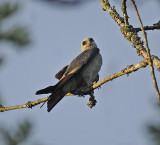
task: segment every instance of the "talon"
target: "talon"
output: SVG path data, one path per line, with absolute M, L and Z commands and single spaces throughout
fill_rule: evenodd
M 90 96 L 89 101 L 87 105 L 91 108 L 95 106 L 97 102 L 95 99 L 94 95 L 92 94 L 90 94 Z
M 98 90 L 101 89 L 101 85 L 100 87 L 99 85 Z
M 86 104 L 91 108 L 93 107 L 92 101 L 90 101 Z
M 85 95 L 79 95 L 76 97 L 83 97 L 84 99 Z

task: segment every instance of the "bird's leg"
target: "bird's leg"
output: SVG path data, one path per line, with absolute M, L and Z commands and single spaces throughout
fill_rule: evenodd
M 85 88 L 81 91 L 85 94 L 87 93 L 85 92 L 90 92 L 91 88 L 93 84 L 93 82 L 91 81 L 86 81 L 88 82 L 84 82 L 86 83 L 86 87 L 83 87 Z
M 87 105 L 91 108 L 95 106 L 97 102 L 94 95 L 94 94 L 93 90 L 89 95 L 90 95 L 89 101 Z
M 84 81 L 85 85 L 84 84 L 84 88 L 82 88 L 82 89 L 78 91 L 78 95 L 81 96 L 85 97 L 84 96 L 84 95 L 88 95 L 89 94 L 91 96 L 90 94 L 94 94 L 93 93 L 92 87 L 93 83 L 92 81 Z

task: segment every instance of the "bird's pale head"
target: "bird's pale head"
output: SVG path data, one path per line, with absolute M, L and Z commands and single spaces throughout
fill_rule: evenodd
M 94 38 L 87 38 L 83 40 L 81 44 L 81 46 L 82 52 L 88 49 L 90 49 L 96 47 L 97 47 L 97 45 L 93 39 Z

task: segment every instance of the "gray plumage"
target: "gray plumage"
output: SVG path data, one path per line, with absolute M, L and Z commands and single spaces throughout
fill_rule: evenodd
M 55 76 L 59 81 L 56 85 L 47 87 L 47 88 L 37 91 L 36 94 L 42 94 L 53 93 L 49 96 L 47 104 L 48 112 L 50 112 L 53 107 L 68 93 L 71 93 L 75 95 L 81 95 L 86 88 L 91 86 L 92 85 L 94 81 L 98 81 L 99 77 L 98 73 L 101 67 L 102 63 L 102 58 L 100 54 L 96 44 L 92 38 L 88 38 L 83 40 L 81 45 L 82 47 L 82 53 L 75 58 L 70 64 L 71 65 L 66 66 L 58 72 Z

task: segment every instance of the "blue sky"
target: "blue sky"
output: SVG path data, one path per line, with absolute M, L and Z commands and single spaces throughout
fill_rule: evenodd
M 141 57 L 137 56 L 136 50 L 132 46 L 132 44 L 125 40 L 118 26 L 111 18 L 107 12 L 102 11 L 102 7 L 99 1 L 94 2 L 74 8 L 59 8 L 40 2 L 30 0 L 26 1 L 17 1 L 21 3 L 21 8 L 11 21 L 16 24 L 18 23 L 26 25 L 31 33 L 32 42 L 25 51 L 16 51 L 11 47 L 17 47 L 9 43 L 1 43 L 1 52 L 6 58 L 6 62 L 0 72 L 0 86 L 4 102 L 4 106 L 9 106 L 23 103 L 45 97 L 45 95 L 38 96 L 34 95 L 36 91 L 47 86 L 55 84 L 58 81 L 53 77 L 59 69 L 68 64 L 81 52 L 80 45 L 82 40 L 87 37 L 93 37 L 99 47 L 103 58 L 103 65 L 100 72 L 100 79 L 119 71 L 129 65 L 138 63 L 143 60 Z M 84 98 L 80 98 L 73 96 L 66 97 L 48 114 L 45 104 L 40 110 L 40 105 L 30 109 L 24 109 L 5 112 L 1 113 L 0 122 L 9 127 L 11 127 L 22 120 L 27 119 L 32 121 L 34 125 L 33 134 L 31 138 L 31 142 L 39 142 L 48 145 L 98 145 L 96 144 L 104 145 L 108 144 L 115 145 L 149 145 L 150 141 L 146 132 L 146 124 L 155 123 L 159 121 L 159 113 L 155 106 L 158 100 L 153 86 L 149 66 L 127 76 L 123 76 L 105 84 L 99 90 L 95 90 L 95 94 L 97 101 L 97 105 L 91 110 L 87 105 L 89 96 Z M 159 20 L 160 7 L 157 2 L 151 1 L 138 7 L 144 25 L 151 25 Z M 159 45 L 159 41 L 160 35 L 159 31 L 150 31 L 148 35 L 149 44 L 152 54 L 159 56 L 160 52 Z M 131 6 L 128 10 L 129 20 L 134 27 L 140 27 L 133 9 Z M 158 82 L 160 81 L 159 74 L 156 70 Z M 116 6 L 120 13 L 120 5 Z M 116 2 L 111 4 L 117 5 Z

